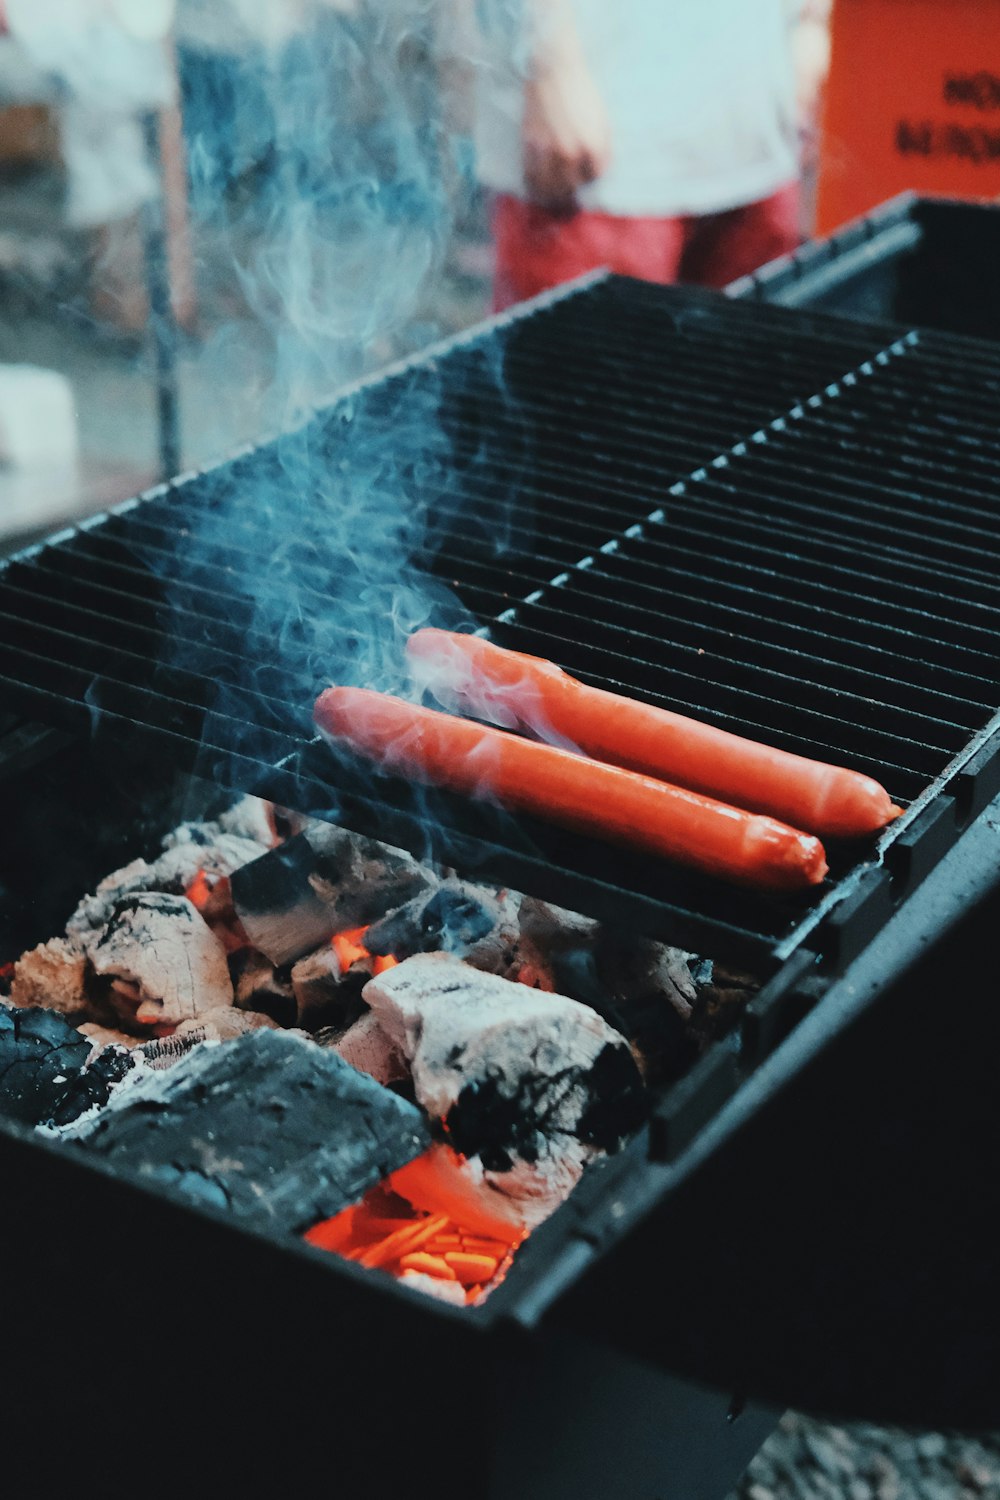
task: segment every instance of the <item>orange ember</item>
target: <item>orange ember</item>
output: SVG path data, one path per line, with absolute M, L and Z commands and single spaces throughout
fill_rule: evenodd
M 14 963 L 0 964 L 0 981 L 12 979 L 14 975 L 15 969 Z
M 187 888 L 185 893 L 187 897 L 200 912 L 204 910 L 210 898 L 211 892 L 206 873 L 204 869 L 199 869 L 197 873 Z
M 372 957 L 368 950 L 361 941 L 367 932 L 367 927 L 359 927 L 336 934 L 331 938 L 331 944 L 337 956 L 343 973 L 354 963 Z M 375 956 L 373 966 L 373 974 L 378 975 L 397 965 L 398 960 L 391 956 Z
M 369 956 L 368 951 L 359 941 L 366 931 L 366 926 L 347 930 L 332 936 L 331 944 L 338 958 L 342 971 L 346 971 L 352 964 Z
M 303 1236 L 308 1243 L 370 1268 L 384 1271 L 404 1281 L 413 1276 L 429 1277 L 461 1287 L 467 1306 L 479 1301 L 502 1280 L 525 1234 L 495 1238 L 469 1232 L 446 1214 L 419 1211 L 383 1183 L 370 1190 L 359 1203 L 314 1226 Z

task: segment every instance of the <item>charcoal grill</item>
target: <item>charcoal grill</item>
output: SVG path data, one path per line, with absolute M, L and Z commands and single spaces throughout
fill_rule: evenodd
M 640 1361 L 773 1402 L 900 1420 L 992 1424 L 998 1416 L 991 1264 L 984 1242 L 991 1189 L 980 1180 L 996 1135 L 987 1100 L 997 1008 L 989 1012 L 988 949 L 1000 789 L 996 427 L 1000 345 L 921 327 L 846 319 L 598 275 L 352 390 L 294 433 L 186 476 L 12 558 L 0 573 L 0 678 L 25 758 L 26 722 L 41 726 L 32 771 L 8 777 L 11 789 L 97 779 L 114 804 L 122 766 L 178 766 L 208 782 L 268 796 L 505 884 L 718 958 L 752 966 L 766 982 L 735 1033 L 662 1099 L 647 1131 L 621 1156 L 593 1173 L 524 1248 L 509 1280 L 467 1318 L 304 1248 L 270 1243 L 70 1161 L 11 1127 L 0 1137 L 41 1279 L 57 1275 L 66 1218 L 87 1223 L 81 1287 L 140 1298 L 142 1253 L 164 1242 L 180 1267 L 186 1301 L 159 1330 L 164 1359 L 175 1375 L 195 1341 L 205 1354 L 199 1272 L 234 1287 L 237 1304 L 208 1309 L 209 1354 L 196 1385 L 242 1365 L 278 1371 L 302 1389 L 294 1361 L 308 1338 L 334 1341 L 349 1357 L 334 1374 L 314 1341 L 305 1380 L 330 1379 L 349 1416 L 340 1461 L 364 1467 L 356 1391 L 380 1387 L 406 1442 L 419 1443 L 436 1400 L 414 1391 L 402 1350 L 420 1349 L 420 1384 L 455 1403 L 441 1413 L 458 1462 L 475 1464 L 476 1396 L 487 1390 L 491 1439 L 503 1431 L 498 1392 L 534 1380 L 550 1392 L 589 1359 Z M 836 851 L 829 883 L 814 897 L 762 897 L 387 778 L 374 782 L 315 741 L 309 711 L 333 663 L 357 663 L 371 579 L 363 537 L 318 527 L 303 465 L 320 459 L 325 515 L 388 495 L 426 520 L 418 536 L 397 538 L 434 597 L 433 624 L 472 618 L 500 643 L 554 659 L 585 680 L 877 776 L 907 811 L 875 844 Z M 258 611 L 263 580 L 300 590 L 301 618 L 280 632 Z M 51 932 L 50 913 L 11 897 L 4 936 L 22 945 Z M 287 1388 L 262 1395 L 286 1415 Z M 954 1216 L 924 1224 L 929 1203 Z

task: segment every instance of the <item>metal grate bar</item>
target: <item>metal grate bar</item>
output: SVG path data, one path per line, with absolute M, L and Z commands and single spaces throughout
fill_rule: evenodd
M 998 699 L 995 483 L 1000 464 L 990 405 L 1000 388 L 1000 357 L 921 335 L 610 278 L 354 391 L 302 430 L 30 552 L 0 571 L 0 673 L 12 702 L 60 723 L 146 738 L 194 769 L 207 760 L 215 774 L 396 842 L 425 848 L 429 803 L 437 820 L 434 849 L 456 851 L 484 877 L 632 924 L 693 949 L 768 966 L 807 925 L 814 899 L 764 898 L 456 799 L 424 793 L 334 759 L 312 736 L 311 704 L 329 662 L 348 649 L 367 617 L 351 590 L 362 577 L 336 524 L 307 535 L 309 485 L 324 516 L 358 514 L 373 496 L 414 518 L 404 538 L 416 565 L 448 585 L 499 641 L 555 659 L 582 678 L 826 760 L 844 761 L 883 780 L 900 802 L 920 802 L 984 731 Z M 279 643 L 254 613 L 256 588 L 294 582 L 303 618 Z M 858 850 L 831 849 L 834 874 L 820 905 L 859 878 Z M 268 513 L 285 505 L 303 519 L 303 533 L 274 536 Z

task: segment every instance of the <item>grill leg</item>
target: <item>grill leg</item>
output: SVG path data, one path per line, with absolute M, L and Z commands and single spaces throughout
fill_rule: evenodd
M 150 307 L 150 321 L 154 348 L 159 436 L 159 460 L 161 477 L 166 480 L 177 474 L 181 469 L 177 364 L 178 330 L 172 306 L 164 198 L 162 192 L 144 206 L 142 215 L 145 267 Z M 161 159 L 160 127 L 157 115 L 151 112 L 144 117 L 143 126 L 147 152 L 151 161 L 159 167 Z

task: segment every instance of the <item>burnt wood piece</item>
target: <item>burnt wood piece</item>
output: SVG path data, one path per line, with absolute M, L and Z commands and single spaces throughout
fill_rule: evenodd
M 760 982 L 755 976 L 720 964 L 706 962 L 694 971 L 698 977 L 697 996 L 687 1030 L 690 1037 L 700 1051 L 732 1030 L 743 1011 L 760 987 Z
M 64 938 L 55 938 L 23 954 L 14 965 L 10 993 L 11 1004 L 23 1008 L 47 1008 L 75 1018 L 90 1018 L 93 1008 L 86 987 L 87 958 L 80 944 Z
M 366 925 L 436 884 L 435 876 L 406 853 L 325 823 L 314 822 L 300 833 L 233 873 L 231 882 L 234 907 L 250 942 L 278 966 L 290 963 L 329 940 L 335 933 Z
M 298 1019 L 296 1000 L 288 970 L 277 970 L 266 957 L 253 948 L 240 948 L 229 954 L 228 965 L 233 988 L 235 1007 L 240 1010 L 268 1016 L 281 1026 L 294 1027 Z
M 330 1046 L 350 1065 L 385 1086 L 400 1082 L 409 1076 L 408 1064 L 398 1046 L 382 1027 L 374 1013 L 367 1011 L 343 1033 L 326 1033 L 318 1038 L 322 1046 Z
M 62 1015 L 46 1009 L 21 1009 L 0 1004 L 0 1113 L 29 1125 L 66 1125 L 88 1110 L 106 1104 L 114 1086 L 134 1067 L 134 1058 L 126 1049 L 108 1048 L 95 1058 L 90 1040 L 80 1035 Z
M 449 954 L 416 955 L 370 981 L 364 995 L 385 1034 L 409 1062 L 416 1099 L 432 1119 L 443 1121 L 449 1144 L 467 1160 L 469 1172 L 478 1175 L 487 1197 L 501 1198 L 527 1227 L 540 1222 L 567 1196 L 591 1158 L 617 1150 L 646 1116 L 647 1097 L 627 1042 L 593 1010 L 563 996 L 542 992 L 476 969 Z
M 136 1084 L 129 1097 L 84 1126 L 78 1138 L 81 1149 L 101 1154 L 119 1168 L 172 1186 L 191 1201 L 228 1210 L 245 1222 L 273 1232 L 298 1233 L 358 1200 L 368 1188 L 427 1149 L 431 1137 L 420 1111 L 301 1035 L 262 1029 L 223 1046 L 195 1050 L 169 1070 Z
M 367 1011 L 361 996 L 364 986 L 372 976 L 373 967 L 371 959 L 360 959 L 343 970 L 338 955 L 330 945 L 325 945 L 304 957 L 291 968 L 291 984 L 295 1005 L 295 1020 L 291 1023 L 313 1032 L 327 1028 L 343 1031 Z
M 94 973 L 109 982 L 108 1001 L 127 1027 L 171 1026 L 232 1004 L 233 990 L 224 949 L 191 902 L 182 896 L 147 891 L 125 896 L 116 904 L 111 918 L 101 935 L 86 945 Z

